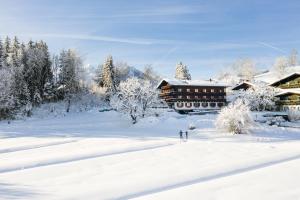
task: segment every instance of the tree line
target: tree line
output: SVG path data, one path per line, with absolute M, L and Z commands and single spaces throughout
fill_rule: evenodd
M 43 41 L 33 41 L 31 40 L 27 43 L 21 42 L 17 37 L 11 38 L 7 37 L 2 41 L 0 38 L 0 92 L 0 119 L 12 118 L 16 112 L 21 111 L 29 115 L 33 106 L 37 106 L 42 103 L 47 101 L 56 101 L 62 99 L 71 97 L 71 95 L 81 89 L 80 82 L 80 73 L 82 66 L 82 62 L 80 56 L 73 50 L 62 50 L 60 54 L 51 57 L 47 44 Z

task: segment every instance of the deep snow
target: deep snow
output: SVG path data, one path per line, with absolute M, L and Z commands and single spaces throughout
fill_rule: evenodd
M 217 132 L 214 127 L 215 114 L 189 116 L 177 114 L 173 112 L 164 112 L 159 118 L 151 117 L 141 120 L 137 125 L 132 125 L 129 120 L 112 111 L 108 112 L 100 112 L 93 110 L 88 112 L 74 113 L 64 116 L 49 116 L 42 119 L 34 117 L 26 120 L 12 121 L 10 125 L 4 122 L 0 122 L 0 199 L 128 199 L 132 198 L 143 199 L 269 199 L 300 199 L 300 190 L 297 183 L 300 179 L 300 129 L 294 128 L 283 128 L 273 127 L 257 124 L 250 135 L 232 135 Z M 190 139 L 186 142 L 180 142 L 178 138 L 179 129 L 186 130 L 191 123 L 198 128 L 190 133 Z

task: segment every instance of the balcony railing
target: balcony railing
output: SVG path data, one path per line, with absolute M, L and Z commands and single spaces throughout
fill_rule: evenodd
M 276 101 L 276 105 L 300 105 L 300 100 L 278 100 L 280 101 Z
M 283 89 L 296 88 L 300 88 L 300 84 L 298 83 L 299 84 L 294 84 L 284 85 L 278 86 Z

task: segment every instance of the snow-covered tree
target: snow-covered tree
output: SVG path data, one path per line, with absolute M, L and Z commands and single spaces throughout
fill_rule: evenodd
M 149 81 L 140 79 L 133 77 L 135 78 L 130 78 L 123 82 L 121 82 L 115 95 L 111 96 L 110 102 L 111 106 L 119 112 L 130 116 L 131 119 L 134 124 L 137 122 L 138 118 L 144 117 L 146 115 L 150 114 L 151 107 L 155 105 L 159 102 L 158 97 L 158 92 Z
M 0 68 L 1 70 L 4 66 L 4 53 L 3 44 L 1 38 L 0 39 Z
M 256 72 L 256 68 L 254 62 L 250 59 L 239 59 L 233 64 L 232 69 L 232 70 L 237 73 L 238 76 L 244 80 L 248 80 L 249 81 L 253 80 L 254 76 Z
M 26 49 L 25 59 L 26 61 L 24 69 L 24 76 L 25 80 L 27 83 L 30 94 L 31 101 L 34 105 L 38 103 L 33 101 L 35 98 L 33 97 L 37 95 L 36 93 L 38 92 L 40 97 L 43 98 L 44 89 L 45 83 L 51 79 L 52 79 L 51 64 L 50 56 L 49 54 L 47 45 L 42 41 L 35 43 L 31 41 L 29 41 L 29 42 Z
M 11 69 L 8 69 L 7 67 L 3 67 L 5 68 L 0 69 L 0 119 L 4 119 L 12 117 L 12 113 L 14 109 L 15 101 L 12 90 L 12 85 L 13 81 Z
M 288 113 L 288 117 L 290 121 L 296 121 L 300 120 L 300 111 L 295 109 L 290 109 L 289 111 L 288 109 L 287 115 Z
M 185 80 L 191 80 L 191 76 L 188 69 L 186 65 L 182 65 L 184 64 L 181 62 L 177 64 L 176 67 L 175 77 L 176 79 Z
M 249 89 L 245 91 L 239 91 L 239 93 L 236 98 L 242 99 L 246 104 L 248 104 L 251 110 L 261 111 L 265 111 L 266 109 L 271 110 L 274 108 L 275 102 L 275 95 L 277 94 L 278 90 L 279 89 L 274 88 L 262 83 L 256 83 L 256 85 Z
M 84 70 L 82 60 L 81 58 L 76 51 L 70 49 L 66 51 L 64 50 L 60 53 L 59 64 L 61 69 L 60 78 L 59 76 L 60 84 L 61 86 L 58 88 L 62 88 L 63 92 L 63 96 L 66 97 L 67 103 L 67 112 L 69 112 L 71 104 L 71 100 L 74 94 L 78 93 L 81 89 L 81 85 L 80 85 L 82 74 Z
M 4 66 L 9 67 L 8 60 L 9 54 L 10 56 L 11 41 L 9 37 L 6 37 L 3 44 L 3 56 Z
M 114 94 L 116 91 L 115 75 L 115 71 L 113 63 L 113 59 L 112 56 L 108 56 L 106 60 L 103 65 L 102 76 L 103 86 L 106 87 L 109 93 Z
M 250 111 L 249 107 L 240 99 L 238 99 L 222 109 L 216 120 L 215 124 L 218 129 L 226 131 L 231 133 L 236 134 L 246 133 L 248 129 L 252 126 L 253 122 Z
M 273 71 L 277 74 L 278 78 L 280 78 L 285 75 L 287 70 L 288 64 L 288 59 L 284 56 L 282 56 L 277 58 L 276 57 L 275 62 L 273 66 Z
M 298 64 L 298 53 L 296 49 L 293 49 L 290 54 L 288 61 L 288 65 L 291 66 L 297 66 Z
M 144 75 L 143 79 L 148 80 L 153 84 L 155 85 L 159 83 L 158 82 L 162 79 L 161 78 L 154 70 L 151 65 L 146 65 L 148 66 L 145 66 L 143 73 Z

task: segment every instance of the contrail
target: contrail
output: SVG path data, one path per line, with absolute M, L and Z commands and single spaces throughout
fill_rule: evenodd
M 258 42 L 258 44 L 260 44 L 266 47 L 268 47 L 275 50 L 280 52 L 283 53 L 288 53 L 282 49 L 267 43 L 263 42 Z

